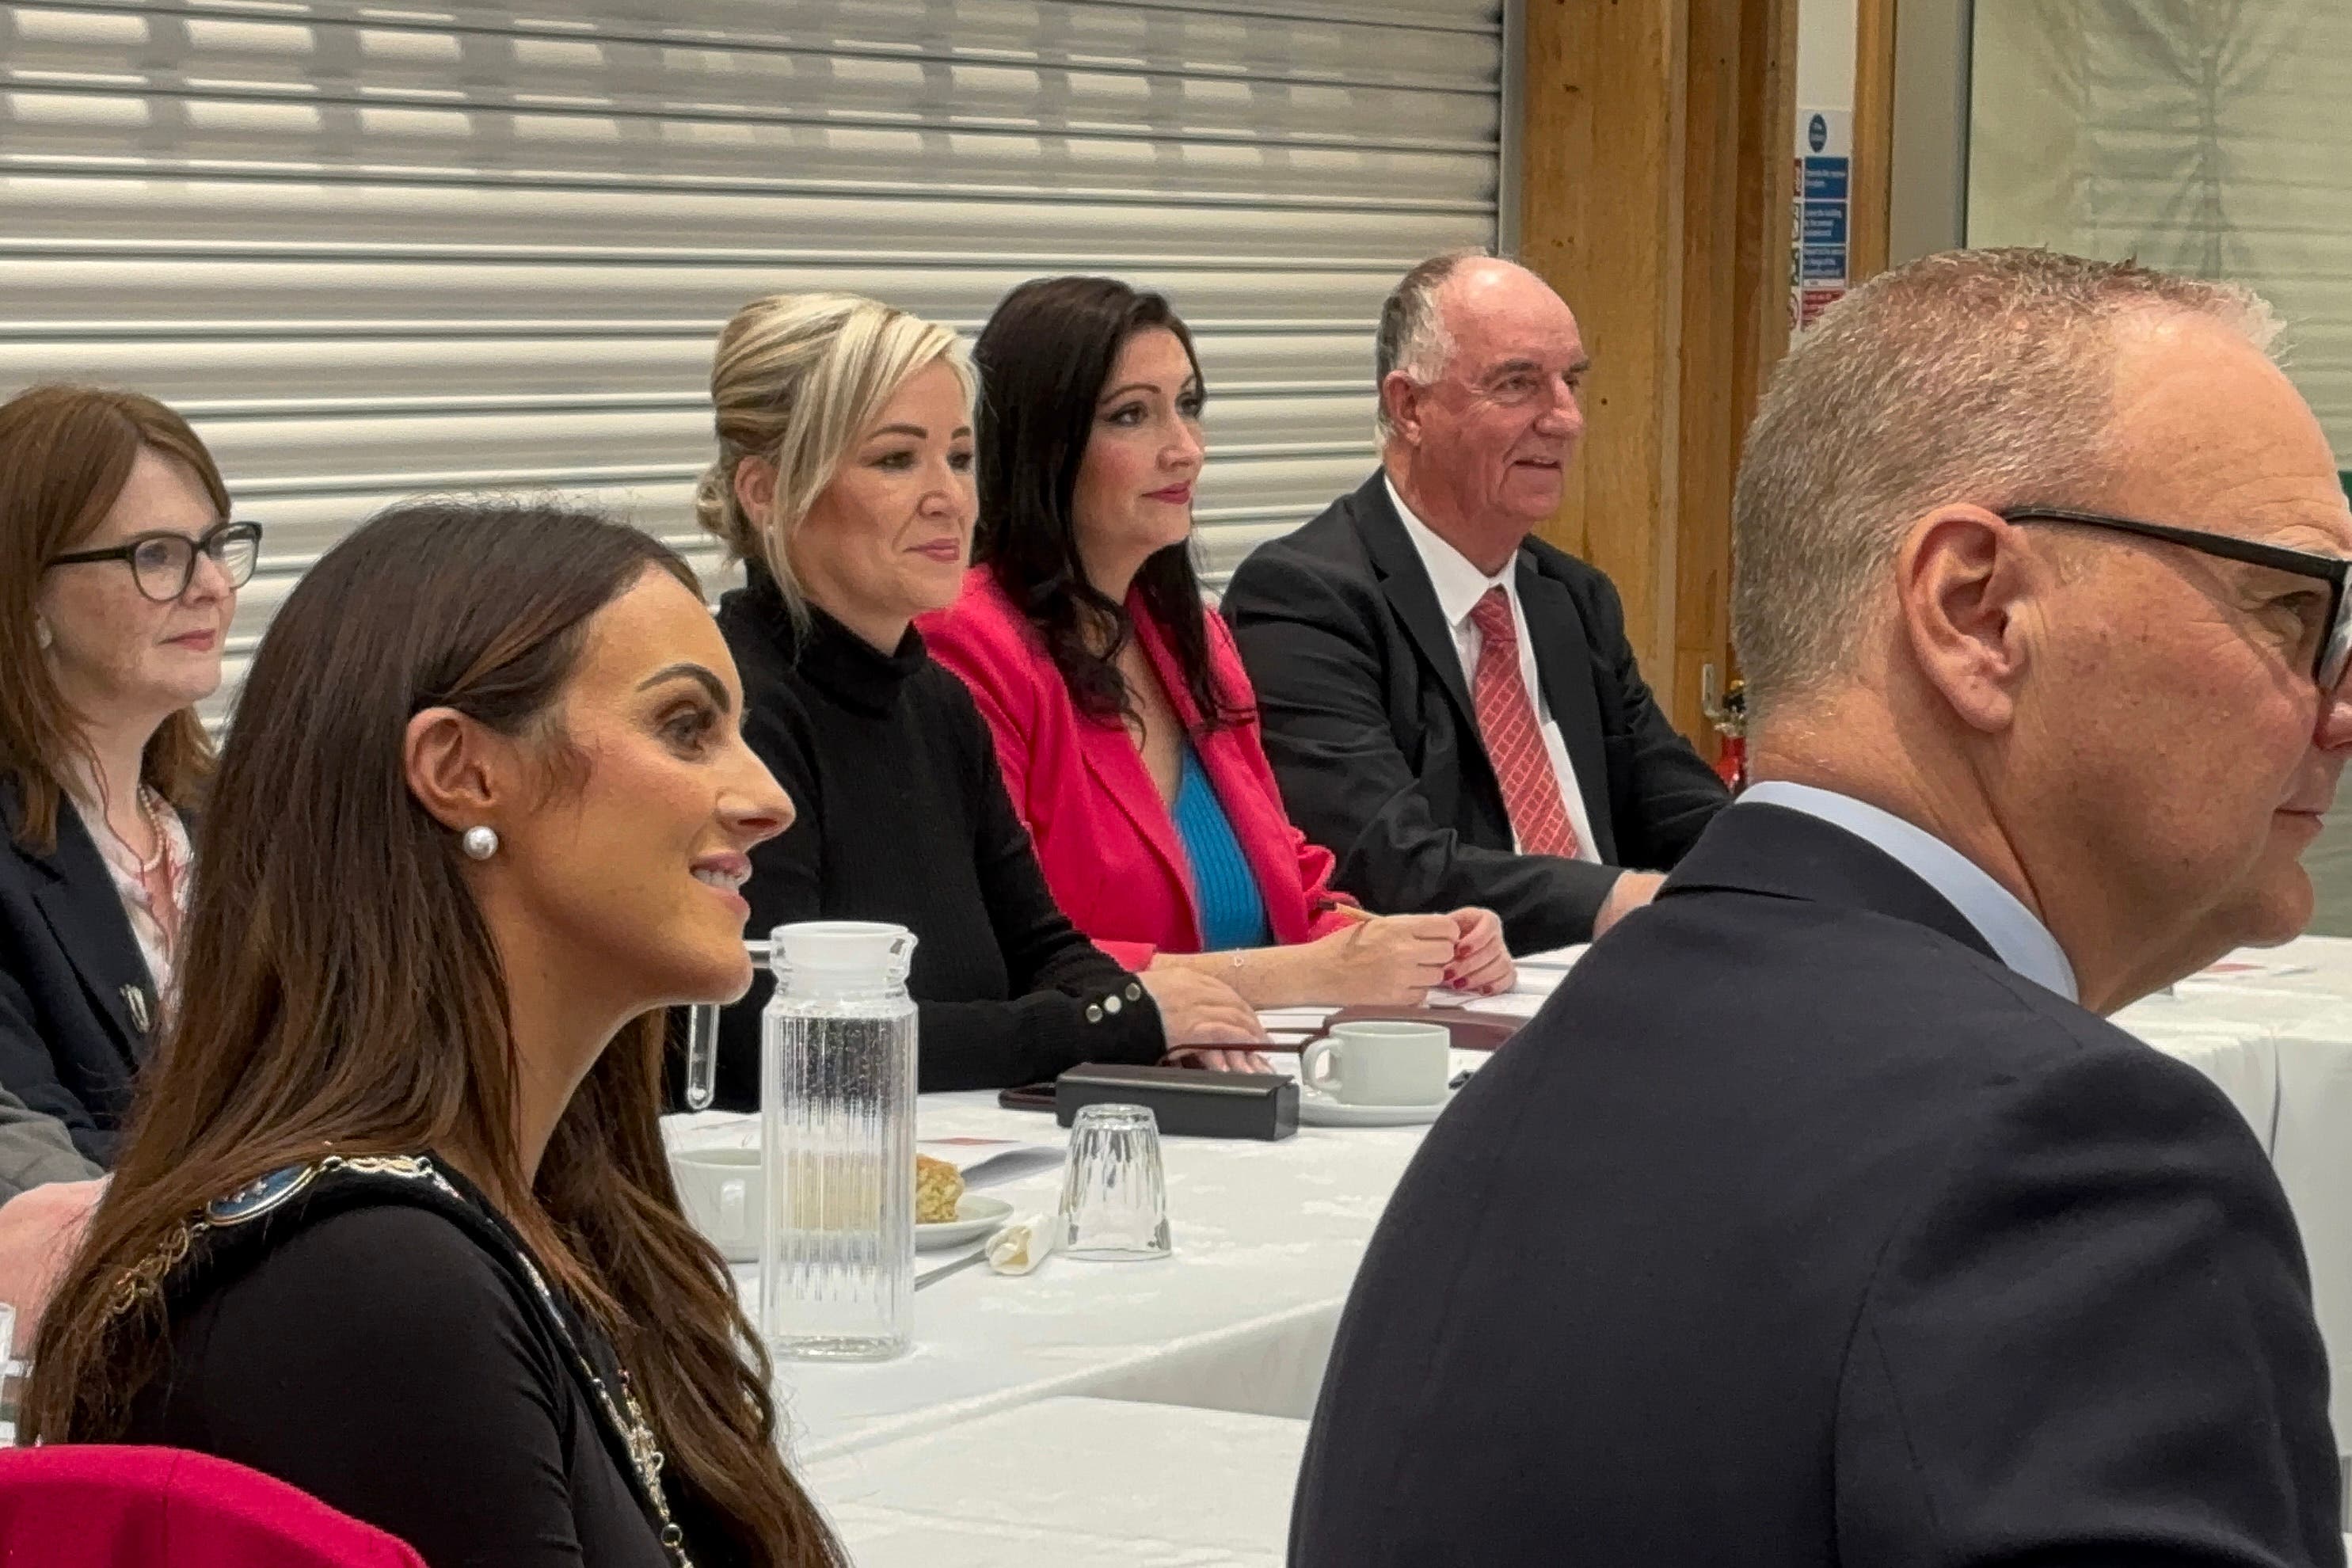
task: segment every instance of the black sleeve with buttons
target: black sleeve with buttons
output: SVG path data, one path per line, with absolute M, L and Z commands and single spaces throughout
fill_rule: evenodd
M 723 599 L 719 621 L 739 665 L 745 691 L 744 735 L 795 803 L 793 826 L 753 852 L 751 933 L 763 936 L 779 923 L 822 919 L 881 920 L 907 926 L 918 938 L 908 985 L 919 1005 L 919 1086 L 924 1091 L 1003 1088 L 1048 1080 L 1079 1062 L 1154 1062 L 1165 1050 L 1157 1006 L 1139 981 L 1097 949 L 1059 911 L 1005 789 L 987 731 L 961 680 L 929 658 L 916 632 L 887 657 L 816 610 L 803 639 L 761 573 L 751 572 L 751 585 Z M 722 1016 L 717 1104 L 727 1109 L 756 1109 L 761 1011 L 772 984 L 762 972 L 749 994 Z
M 948 676 L 969 717 L 968 742 L 982 785 L 975 847 L 985 906 L 1010 981 L 1013 1003 L 939 1003 L 923 1009 L 922 1028 L 929 1031 L 935 1014 L 960 1042 L 955 1069 L 926 1053 L 920 1079 L 924 1089 L 992 1087 L 1045 1080 L 1082 1061 L 1154 1061 L 1165 1050 L 1157 1006 L 1138 979 L 1102 952 L 1058 909 L 1002 779 L 992 743 L 961 681 Z M 1020 1018 L 995 1041 L 998 1024 L 979 1015 L 1010 1008 Z M 952 1072 L 969 1076 L 935 1083 L 934 1077 Z

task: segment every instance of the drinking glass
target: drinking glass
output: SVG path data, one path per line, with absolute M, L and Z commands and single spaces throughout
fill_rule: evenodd
M 1060 1209 L 1063 1235 L 1060 1251 L 1072 1258 L 1114 1261 L 1167 1258 L 1171 1250 L 1159 1134 L 1154 1114 L 1148 1107 L 1104 1102 L 1080 1108 L 1074 1121 Z
M 720 1006 L 715 1004 L 700 1004 L 688 1007 L 684 1100 L 686 1109 L 694 1112 L 709 1109 L 714 1098 L 718 1060 Z M 766 965 L 770 959 L 770 942 L 763 940 L 749 940 L 744 944 L 755 965 Z
M 690 1111 L 708 1110 L 715 1096 L 719 1024 L 721 1008 L 716 1004 L 698 1004 L 688 1007 L 685 1080 L 683 1097 L 686 1109 Z
M 14 1359 L 13 1345 L 16 1312 L 13 1304 L 0 1300 L 0 1449 L 14 1446 L 17 1410 L 29 1368 L 26 1363 Z

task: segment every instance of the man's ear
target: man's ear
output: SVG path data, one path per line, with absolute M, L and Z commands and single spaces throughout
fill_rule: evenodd
M 765 458 L 747 457 L 739 461 L 734 470 L 733 488 L 736 500 L 744 515 L 756 528 L 766 530 L 773 512 L 778 473 L 774 464 Z
M 1403 371 L 1392 370 L 1383 378 L 1378 390 L 1381 405 L 1391 430 L 1409 445 L 1418 445 L 1422 437 L 1421 402 L 1425 389 Z
M 511 742 L 452 709 L 438 706 L 419 711 L 407 723 L 404 744 L 404 774 L 408 788 L 431 816 L 457 835 L 477 826 L 497 826 L 500 814 L 510 807 L 514 776 Z
M 1898 555 L 1897 596 L 1910 650 L 1925 679 L 1938 690 L 1961 721 L 1987 734 L 2005 731 L 2015 720 L 2017 688 L 2029 662 L 2027 610 L 2035 593 L 2046 590 L 2046 577 L 2036 572 L 2021 530 L 1982 507 L 1953 504 L 1929 512 L 1915 522 Z

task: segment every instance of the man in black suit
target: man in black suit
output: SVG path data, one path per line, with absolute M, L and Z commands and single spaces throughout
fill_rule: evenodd
M 1736 502 L 1734 626 L 1748 685 L 1755 788 L 1717 818 L 1651 904 L 1597 943 L 1525 1034 L 1492 1058 L 1434 1127 L 1377 1230 L 1338 1334 L 1299 1483 L 1290 1560 L 1298 1567 L 1779 1564 L 2343 1564 L 2327 1372 L 2295 1224 L 2255 1138 L 2213 1084 L 2099 1016 L 2244 942 L 2284 940 L 2308 918 L 2313 894 L 2300 866 L 2352 743 L 2344 596 L 2328 581 L 2352 550 L 2352 521 L 2319 425 L 2267 357 L 2268 317 L 2242 290 L 2044 252 L 1935 256 L 1873 280 L 1822 319 L 1779 370 L 1750 435 Z
M 1382 468 L 1293 534 L 1257 549 L 1236 571 L 1223 602 L 1261 703 L 1265 743 L 1293 820 L 1337 856 L 1336 883 L 1377 910 L 1421 913 L 1473 905 L 1495 909 L 1518 953 L 1585 941 L 1649 897 L 1728 795 L 1657 707 L 1637 668 L 1616 592 L 1602 574 L 1530 534 L 1556 510 L 1583 426 L 1578 392 L 1587 362 L 1573 314 L 1540 279 L 1511 263 L 1467 252 L 1439 256 L 1407 273 L 1383 307 L 1377 347 Z

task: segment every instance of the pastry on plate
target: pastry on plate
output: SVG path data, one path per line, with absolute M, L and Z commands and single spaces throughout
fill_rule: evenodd
M 952 1163 L 917 1153 L 917 1224 L 937 1224 L 955 1221 L 964 1184 L 960 1171 Z

